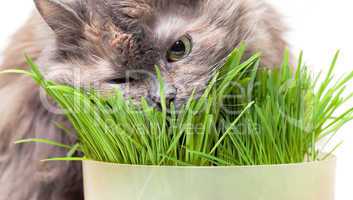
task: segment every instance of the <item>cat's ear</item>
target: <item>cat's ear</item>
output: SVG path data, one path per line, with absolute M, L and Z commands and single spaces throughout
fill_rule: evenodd
M 54 32 L 59 33 L 63 31 L 66 32 L 81 30 L 79 29 L 83 24 L 83 20 L 79 13 L 84 13 L 84 8 L 81 0 L 34 0 L 36 6 L 39 12 L 48 25 L 52 28 Z

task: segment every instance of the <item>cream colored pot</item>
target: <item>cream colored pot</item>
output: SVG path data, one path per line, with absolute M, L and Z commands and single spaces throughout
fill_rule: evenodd
M 168 167 L 146 166 L 135 166 L 104 163 L 92 161 L 83 161 L 85 196 L 85 200 L 334 200 L 335 169 L 336 159 L 333 157 L 325 161 L 286 165 L 257 166 L 251 167 Z

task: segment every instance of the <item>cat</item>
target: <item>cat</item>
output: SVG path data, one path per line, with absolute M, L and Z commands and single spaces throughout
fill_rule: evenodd
M 284 51 L 287 46 L 284 36 L 286 29 L 278 12 L 263 0 L 48 0 L 34 0 L 37 9 L 26 23 L 14 36 L 11 43 L 4 52 L 4 60 L 1 65 L 0 70 L 21 67 L 27 69 L 24 53 L 35 60 L 43 74 L 49 79 L 59 83 L 83 87 L 92 87 L 107 95 L 114 88 L 119 88 L 125 96 L 134 99 L 145 97 L 155 104 L 159 104 L 160 99 L 154 71 L 155 64 L 160 67 L 165 86 L 165 94 L 168 101 L 180 105 L 190 96 L 193 90 L 200 94 L 208 81 L 211 73 L 222 64 L 231 51 L 242 42 L 246 43 L 248 56 L 256 52 L 262 52 L 262 66 L 275 66 L 280 64 Z M 64 116 L 55 113 L 44 104 L 45 97 L 39 88 L 30 78 L 19 75 L 1 75 L 0 80 L 0 186 L 0 200 L 41 200 L 45 199 L 60 200 L 76 200 L 83 199 L 83 189 L 80 163 L 70 162 L 40 162 L 39 160 L 53 156 L 62 156 L 66 154 L 66 150 L 41 144 L 13 145 L 14 140 L 28 138 L 46 138 L 68 144 L 75 143 L 75 136 L 66 134 L 54 124 L 70 126 Z

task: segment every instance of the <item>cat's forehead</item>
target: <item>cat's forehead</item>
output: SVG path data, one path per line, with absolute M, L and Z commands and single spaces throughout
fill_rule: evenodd
M 103 0 L 103 6 L 112 8 L 112 10 L 118 12 L 122 12 L 127 15 L 131 17 L 147 17 L 156 16 L 156 14 L 167 13 L 173 11 L 181 14 L 185 14 L 188 12 L 193 12 L 198 9 L 203 5 L 205 5 L 206 0 Z M 137 16 L 130 16 L 131 13 L 141 14 Z M 96 0 L 90 0 L 94 2 L 98 0 Z
M 112 18 L 117 20 L 117 26 L 121 26 L 122 19 L 127 17 L 129 21 L 132 19 L 143 24 L 151 30 L 159 41 L 168 39 L 171 40 L 175 39 L 186 32 L 197 20 L 200 16 L 202 12 L 205 0 L 122 0 L 118 1 L 108 0 L 112 11 L 110 14 Z
M 197 13 L 189 8 L 181 6 L 178 10 L 172 10 L 164 11 L 157 13 L 153 19 L 153 22 L 151 28 L 153 32 L 158 40 L 174 40 L 183 35 L 191 31 L 196 27 L 199 26 L 199 15 L 195 14 Z

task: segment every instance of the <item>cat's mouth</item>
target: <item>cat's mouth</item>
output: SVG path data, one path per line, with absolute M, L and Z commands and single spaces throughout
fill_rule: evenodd
M 110 84 L 116 85 L 120 85 L 125 84 L 134 83 L 138 82 L 138 80 L 134 78 L 130 77 L 125 77 L 123 78 L 118 78 L 107 80 L 106 82 Z

